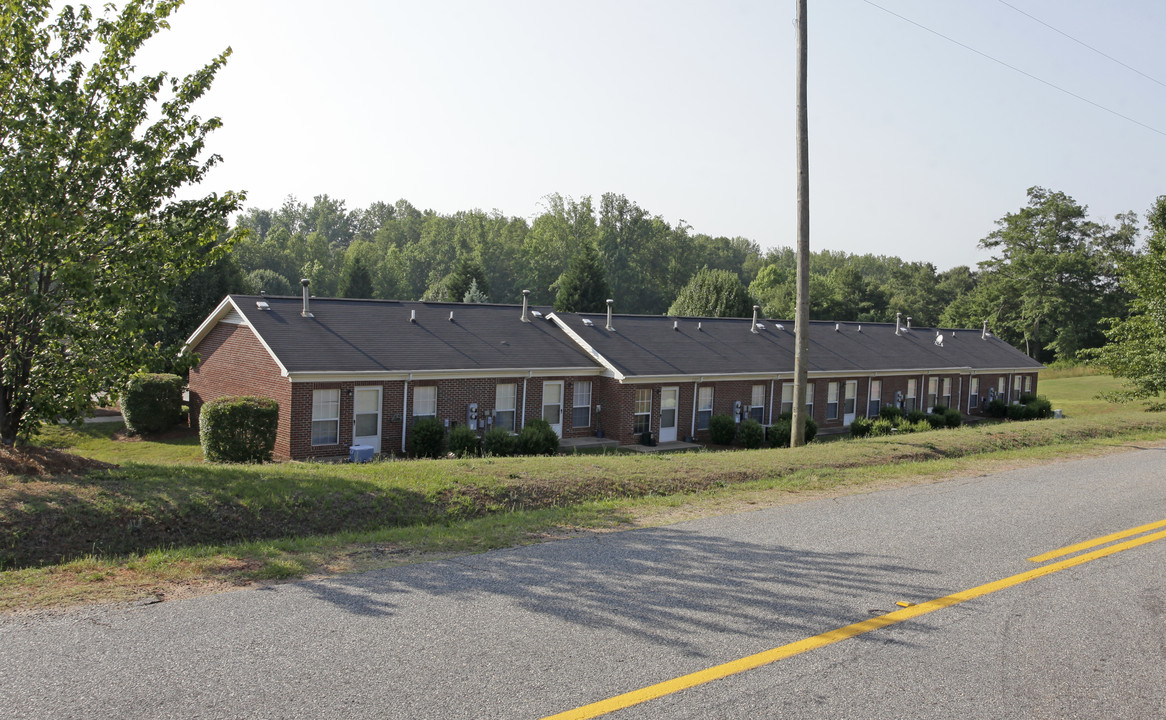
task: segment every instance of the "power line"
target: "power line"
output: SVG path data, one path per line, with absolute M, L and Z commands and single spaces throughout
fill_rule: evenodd
M 1165 83 L 1117 59 L 1073 36 L 1051 25 L 1023 10 L 1003 0 L 997 0 L 1002 4 L 1069 39 L 1123 67 L 1134 72 L 1143 77 L 1154 82 L 1163 87 L 1166 87 Z
M 861 0 L 867 4 L 908 23 L 1005 67 L 1011 70 L 1106 112 L 1158 134 L 1166 137 L 1166 131 L 1153 127 L 1050 82 L 970 46 L 932 29 L 868 0 Z

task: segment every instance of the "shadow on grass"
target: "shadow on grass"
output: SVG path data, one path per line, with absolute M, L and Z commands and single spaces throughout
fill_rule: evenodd
M 137 464 L 80 478 L 56 477 L 0 485 L 0 524 L 5 529 L 0 542 L 0 569 L 60 562 L 91 554 L 126 555 L 156 548 L 202 544 L 217 545 L 244 541 L 323 534 L 435 521 L 448 515 L 441 497 L 356 478 L 279 466 L 184 466 Z

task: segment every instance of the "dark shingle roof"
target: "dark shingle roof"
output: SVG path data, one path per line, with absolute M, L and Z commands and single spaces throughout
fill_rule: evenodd
M 616 316 L 613 321 L 614 332 L 606 331 L 606 316 L 560 313 L 554 315 L 624 376 L 685 375 L 709 375 L 793 372 L 795 340 L 793 321 L 759 320 L 764 329 L 755 334 L 750 332 L 751 319 L 727 318 L 677 318 L 654 316 Z M 854 372 L 964 368 L 976 370 L 1038 368 L 1042 365 L 996 337 L 982 338 L 980 331 L 943 329 L 943 346 L 937 346 L 935 328 L 916 328 L 896 336 L 894 324 L 874 323 L 811 322 L 809 362 L 810 372 Z
M 597 364 L 547 319 L 522 323 L 520 306 L 312 298 L 309 305 L 314 318 L 301 318 L 302 302 L 301 298 L 243 296 L 230 296 L 253 328 L 289 372 L 347 372 L 577 368 L 592 368 Z M 255 304 L 264 299 L 271 309 L 259 310 Z M 416 323 L 410 323 L 411 312 L 416 311 Z

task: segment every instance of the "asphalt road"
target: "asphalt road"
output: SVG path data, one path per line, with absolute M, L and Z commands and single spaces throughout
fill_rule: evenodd
M 132 608 L 94 608 L 63 615 L 0 617 L 0 718 L 544 718 L 897 611 L 899 602 L 922 604 L 1053 563 L 1026 559 L 1068 545 L 1166 519 L 1166 450 L 1150 449 L 1102 458 L 774 508 L 659 528 L 585 537 L 435 563 Z M 1166 718 L 1166 537 L 936 610 L 931 613 L 613 712 L 609 718 Z M 1148 537 L 1160 528 L 1101 545 L 1102 549 Z

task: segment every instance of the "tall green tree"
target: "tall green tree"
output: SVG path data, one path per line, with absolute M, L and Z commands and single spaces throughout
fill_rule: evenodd
M 179 1 L 131 0 L 97 18 L 89 8 L 65 6 L 53 19 L 49 0 L 13 0 L 0 7 L 0 439 L 7 444 L 25 440 L 44 421 L 79 418 L 92 407 L 94 393 L 119 385 L 147 351 L 145 340 L 173 308 L 172 291 L 182 279 L 216 257 L 204 252 L 229 214 L 239 209 L 243 195 L 232 193 L 182 200 L 173 199 L 177 191 L 198 183 L 219 158 L 203 156 L 206 138 L 221 122 L 196 116 L 191 105 L 207 91 L 230 51 L 182 78 L 137 69 L 135 57 L 144 44 L 166 26 Z
M 1125 380 L 1125 388 L 1109 396 L 1111 400 L 1123 401 L 1161 396 L 1166 390 L 1166 196 L 1159 196 L 1148 214 L 1147 222 L 1150 233 L 1144 254 L 1128 256 L 1121 266 L 1123 284 L 1132 297 L 1129 316 L 1108 318 L 1106 334 L 1108 344 L 1087 353 L 1093 363 L 1104 367 L 1115 376 Z
M 374 294 L 372 276 L 360 258 L 355 258 L 349 266 L 341 283 L 341 296 L 347 298 L 372 298 Z
M 698 272 L 682 290 L 676 300 L 668 310 L 669 315 L 700 317 L 751 317 L 753 304 L 744 285 L 736 275 L 726 270 L 714 270 L 706 268 Z
M 486 280 L 484 271 L 479 262 L 464 254 L 459 260 L 453 271 L 445 281 L 445 285 L 449 302 L 462 302 L 471 285 L 476 283 L 477 290 L 484 295 L 489 295 L 489 287 Z
M 557 294 L 554 305 L 555 310 L 565 312 L 603 312 L 606 308 L 606 300 L 610 294 L 610 288 L 607 284 L 601 259 L 593 243 L 585 242 L 579 249 L 568 270 L 559 281 Z

